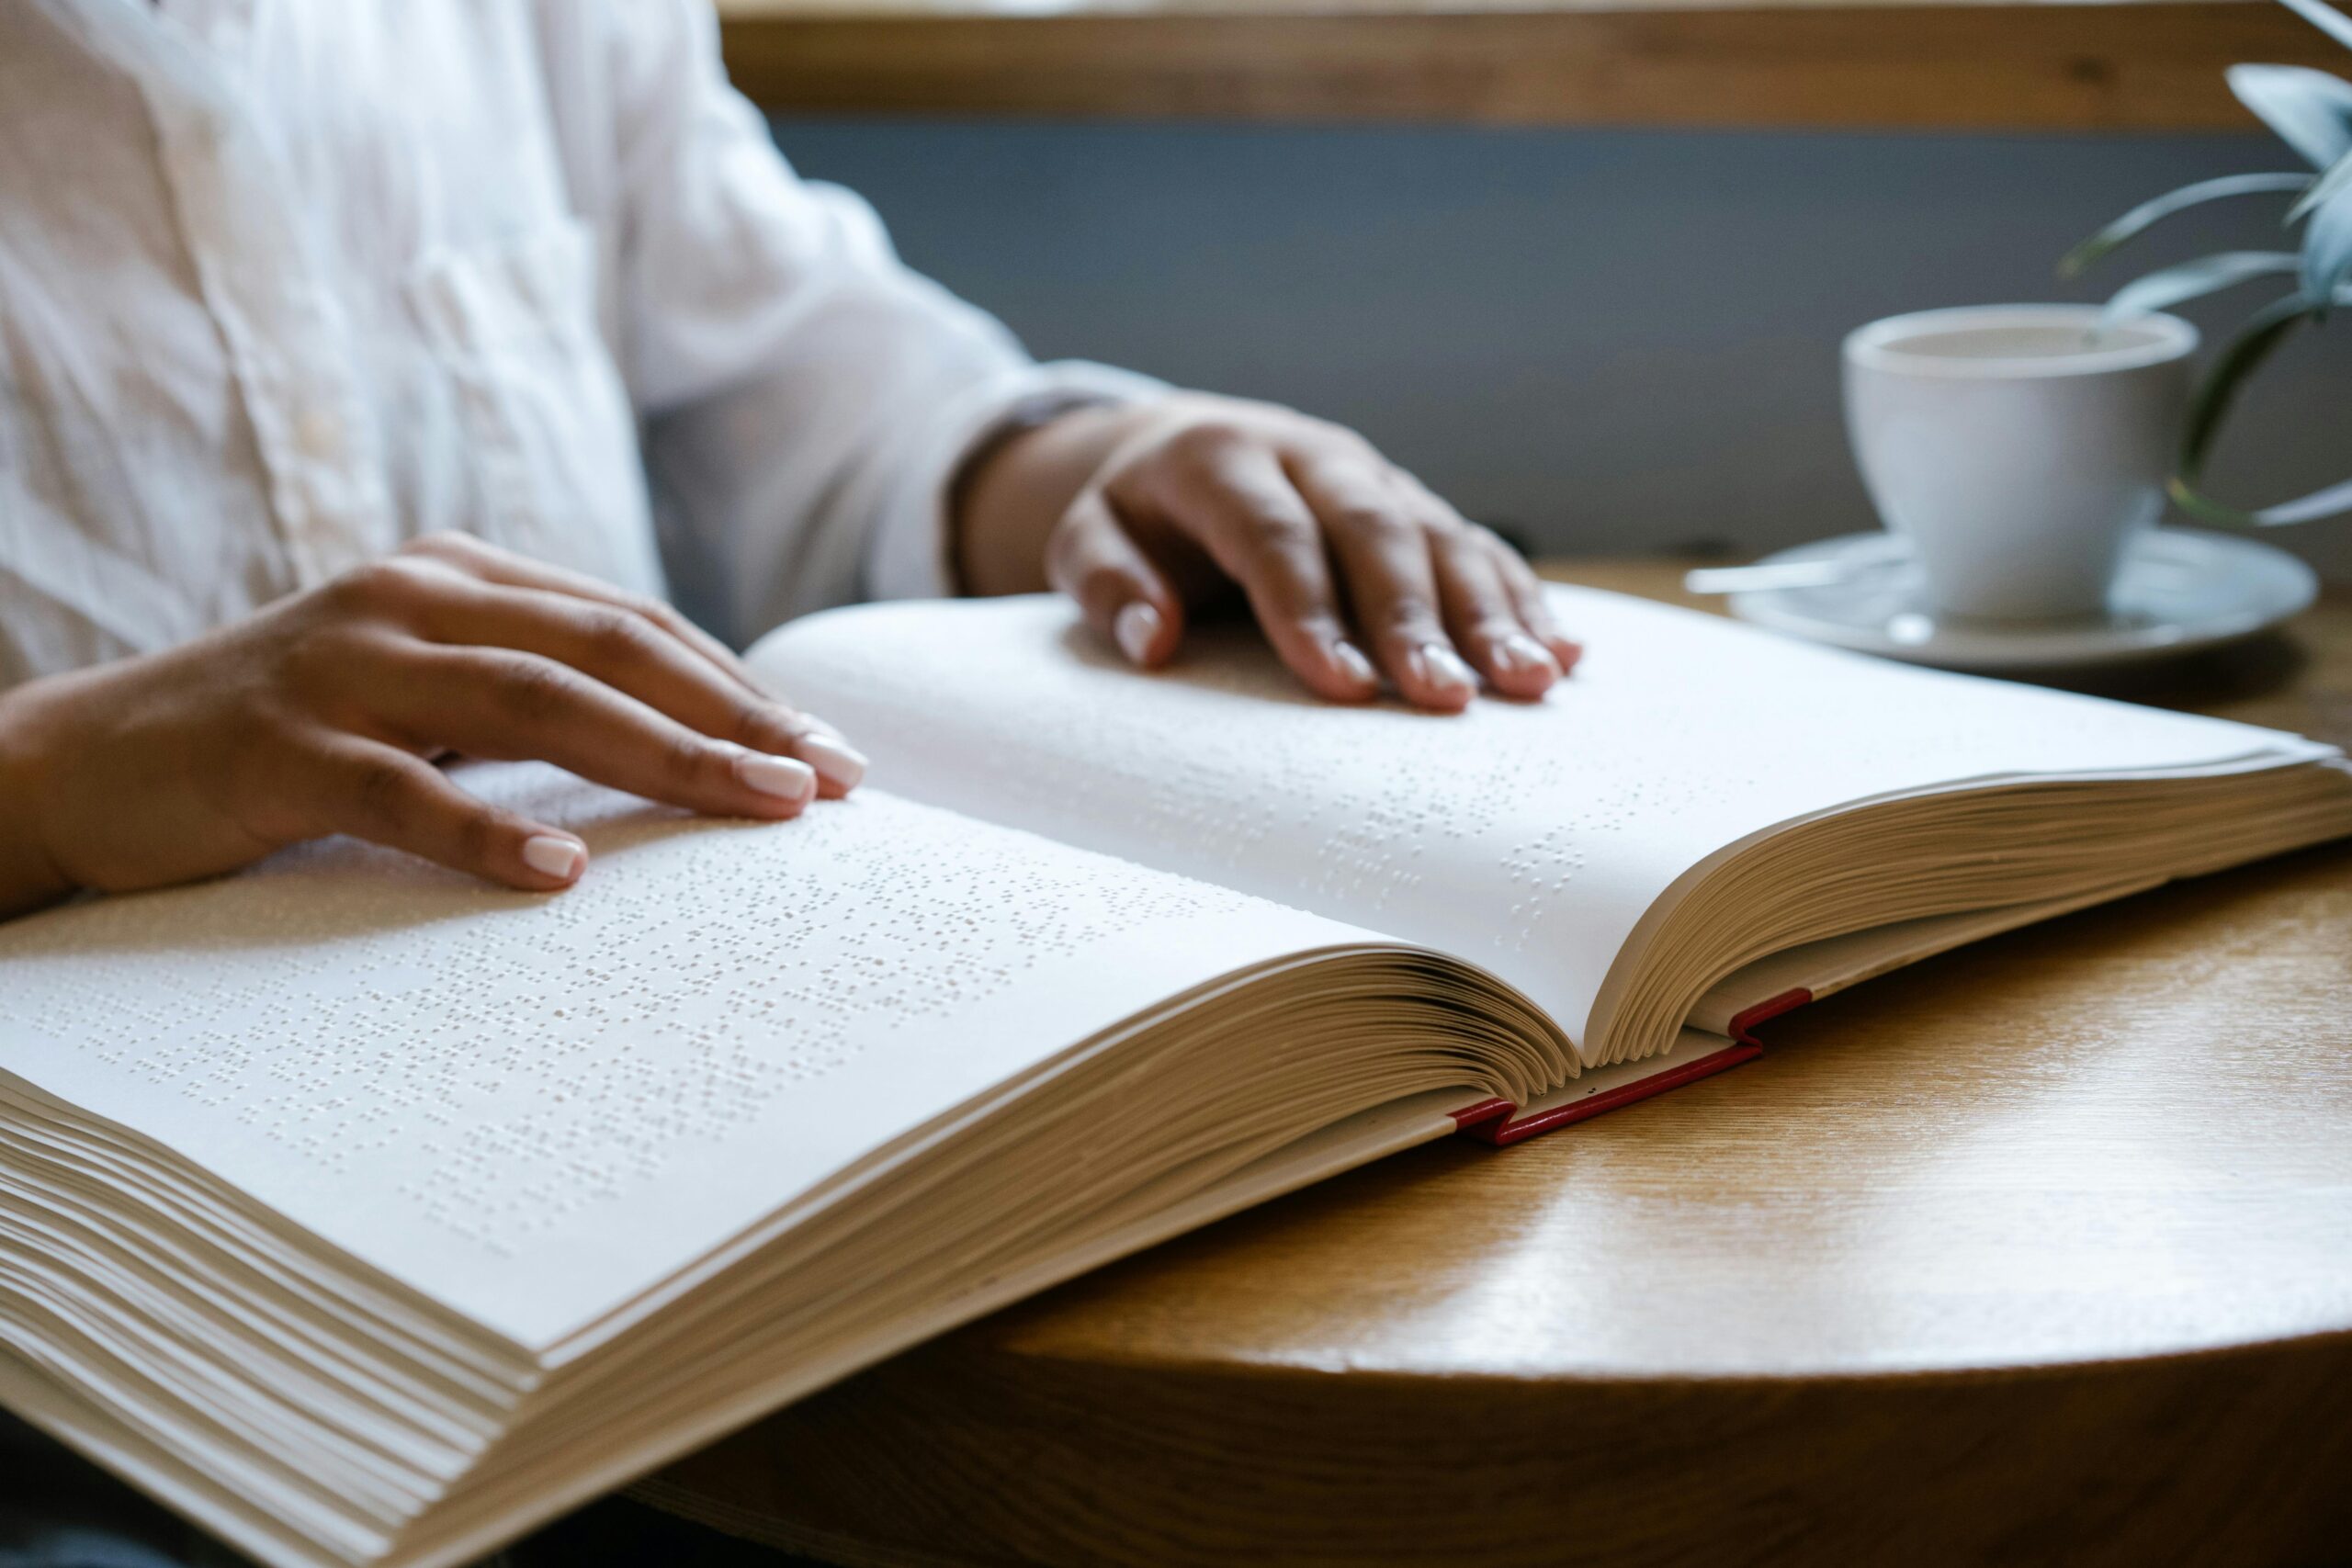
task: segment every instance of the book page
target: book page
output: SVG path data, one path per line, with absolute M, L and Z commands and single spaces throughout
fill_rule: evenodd
M 323 1239 L 526 1349 L 538 1349 L 694 1260 L 872 1149 L 1163 999 L 1246 966 L 1368 935 L 1252 898 L 956 817 L 869 788 L 778 825 L 688 818 L 533 764 L 464 770 L 461 783 L 583 835 L 594 860 L 579 886 L 555 897 L 511 892 L 344 840 L 301 849 L 211 886 L 90 901 L 0 926 L 0 1073 L 161 1143 Z
M 1295 684 L 1249 627 L 1196 628 L 1172 668 L 1148 675 L 1125 663 L 1056 598 L 877 604 L 826 613 L 779 629 L 753 651 L 753 662 L 793 699 L 847 731 L 888 788 L 1139 862 L 1232 886 L 1451 953 L 1495 971 L 1539 1002 L 1580 1043 L 1607 969 L 1644 913 L 1676 879 L 1714 852 L 1775 825 L 1892 795 L 2028 777 L 2255 767 L 2330 754 L 2326 747 L 2250 727 L 1904 666 L 1802 644 L 1718 618 L 1610 593 L 1554 587 L 1557 618 L 1588 649 L 1575 673 L 1537 704 L 1482 698 L 1459 716 L 1321 704 Z

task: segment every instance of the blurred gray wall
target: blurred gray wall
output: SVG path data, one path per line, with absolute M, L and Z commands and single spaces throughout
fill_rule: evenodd
M 1001 316 L 1042 355 L 1104 358 L 1197 386 L 1283 400 L 1357 425 L 1476 516 L 1513 527 L 1542 549 L 1609 552 L 1709 541 L 1756 550 L 1872 525 L 1845 448 L 1838 402 L 1837 343 L 1849 326 L 1885 313 L 1949 304 L 2097 296 L 2144 266 L 2212 248 L 2274 248 L 2279 208 L 2256 201 L 2208 212 L 2114 260 L 2090 288 L 2060 287 L 2051 264 L 2073 242 L 2143 197 L 2206 175 L 2294 165 L 2266 136 L 2084 137 L 1189 127 L 783 120 L 777 139 L 804 173 L 849 184 L 876 202 L 907 259 Z M 2276 500 L 2352 473 L 2352 321 L 2292 349 L 2245 407 L 2213 479 L 2224 495 Z M 2336 576 L 2352 577 L 2352 522 L 2279 534 Z M 2212 339 L 2271 286 L 2258 283 L 2194 313 Z

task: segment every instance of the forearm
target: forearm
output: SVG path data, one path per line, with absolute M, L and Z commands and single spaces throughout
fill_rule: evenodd
M 37 835 L 34 805 L 40 765 L 34 740 L 33 709 L 43 682 L 0 692 L 0 921 L 61 900 L 74 891 L 74 884 L 57 866 Z
M 1047 540 L 1073 500 L 1150 410 L 1150 405 L 1083 406 L 978 454 L 956 488 L 954 501 L 955 561 L 958 583 L 966 593 L 982 596 L 1036 592 L 1046 589 L 1045 558 Z

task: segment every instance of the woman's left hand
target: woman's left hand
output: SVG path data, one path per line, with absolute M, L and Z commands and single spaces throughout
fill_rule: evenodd
M 968 586 L 979 592 L 1020 591 L 1044 580 L 1077 600 L 1094 626 L 1140 667 L 1159 666 L 1179 649 L 1190 614 L 1238 589 L 1282 660 L 1311 691 L 1336 701 L 1365 701 L 1386 681 L 1408 701 L 1430 711 L 1458 712 L 1471 701 L 1481 679 L 1497 693 L 1520 699 L 1540 696 L 1576 661 L 1580 649 L 1553 623 L 1533 571 L 1491 531 L 1471 522 L 1350 430 L 1277 406 L 1194 393 L 1135 407 L 1081 409 L 1019 436 L 986 457 L 964 484 L 958 556 Z

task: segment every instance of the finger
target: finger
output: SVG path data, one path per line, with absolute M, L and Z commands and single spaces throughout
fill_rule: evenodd
M 1148 494 L 1134 499 L 1138 506 L 1156 506 L 1166 520 L 1195 541 L 1244 592 L 1253 615 L 1281 659 L 1312 692 L 1336 701 L 1363 701 L 1377 694 L 1378 673 L 1362 649 L 1348 636 L 1317 520 L 1269 447 L 1244 435 L 1221 436 L 1213 432 L 1195 439 L 1178 460 L 1162 468 Z M 1126 499 L 1114 495 L 1114 503 L 1126 510 Z
M 1408 470 L 1394 469 L 1391 476 L 1416 502 L 1424 514 L 1477 542 L 1493 561 L 1521 625 L 1550 653 L 1562 673 L 1572 668 L 1581 654 L 1581 646 L 1562 632 L 1549 608 L 1541 581 L 1520 553 L 1497 536 L 1492 530 L 1465 520 L 1454 507 Z
M 314 836 L 338 832 L 419 856 L 455 870 L 528 891 L 556 891 L 575 883 L 587 866 L 587 848 L 576 836 L 491 805 L 465 792 L 426 761 L 389 746 L 344 734 L 323 742 L 310 783 L 316 798 L 309 810 Z
M 1460 658 L 1440 616 L 1440 600 L 1427 530 L 1372 460 L 1355 457 L 1309 454 L 1293 458 L 1289 471 L 1321 523 L 1346 584 L 1354 621 L 1405 700 L 1435 712 L 1460 712 L 1476 694 L 1476 674 Z
M 683 642 L 729 679 L 763 694 L 767 688 L 732 651 L 667 603 L 656 597 L 634 593 L 593 577 L 505 550 L 468 535 L 445 532 L 424 536 L 403 546 L 403 553 L 424 556 L 456 567 L 487 581 L 562 593 L 626 609 L 641 615 Z
M 1499 563 L 1483 540 L 1464 527 L 1439 526 L 1430 534 L 1445 623 L 1454 641 L 1498 693 L 1522 699 L 1539 698 L 1560 676 L 1561 669 L 1548 649 L 1525 627 L 1505 585 Z
M 796 816 L 816 796 L 816 772 L 807 763 L 707 736 L 571 668 L 534 653 L 412 643 L 380 709 L 402 743 L 418 748 L 445 747 L 479 759 L 547 761 L 590 780 L 650 799 L 707 814 L 775 819 Z
M 681 639 L 641 614 L 614 604 L 533 588 L 518 588 L 453 573 L 447 587 L 414 614 L 411 626 L 420 636 L 438 643 L 503 648 L 537 654 L 575 669 L 701 733 L 774 755 L 797 757 L 817 770 L 821 793 L 832 798 L 846 795 L 865 776 L 866 759 L 820 721 L 726 675 Z
M 1488 549 L 1497 565 L 1521 624 L 1549 651 L 1564 674 L 1574 669 L 1583 653 L 1583 647 L 1562 630 L 1551 609 L 1541 580 L 1516 550 L 1488 534 Z
M 1090 624 L 1138 668 L 1156 668 L 1171 657 L 1182 637 L 1184 617 L 1182 599 L 1125 531 L 1101 489 L 1090 486 L 1072 502 L 1047 544 L 1046 572 L 1052 586 L 1079 603 Z

